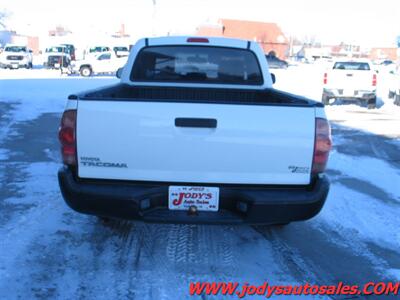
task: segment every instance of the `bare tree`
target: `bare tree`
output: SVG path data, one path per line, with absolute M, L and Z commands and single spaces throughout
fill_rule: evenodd
M 6 21 L 11 14 L 9 11 L 5 10 L 0 10 L 0 30 L 3 26 L 3 29 L 6 29 L 7 28 L 6 23 Z
M 0 27 L 3 27 L 5 29 L 6 27 L 4 22 L 5 20 L 9 15 L 10 14 L 5 11 L 0 11 Z

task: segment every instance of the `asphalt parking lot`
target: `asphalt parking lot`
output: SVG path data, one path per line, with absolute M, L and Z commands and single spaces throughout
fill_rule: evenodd
M 0 92 L 0 234 L 0 299 L 7 299 L 93 299 L 170 299 L 172 294 L 178 299 L 197 299 L 188 295 L 189 281 L 235 281 L 259 284 L 265 281 L 272 283 L 297 284 L 301 283 L 332 284 L 343 282 L 362 285 L 367 282 L 400 281 L 400 231 L 400 141 L 400 108 L 386 104 L 379 109 L 371 110 L 346 104 L 329 107 L 327 112 L 331 122 L 334 145 L 327 172 L 332 184 L 326 206 L 318 216 L 306 222 L 293 223 L 285 227 L 257 226 L 222 226 L 145 224 L 140 222 L 118 221 L 105 224 L 93 217 L 77 214 L 65 205 L 58 188 L 56 173 L 60 165 L 59 147 L 56 136 L 60 118 L 65 99 L 59 97 L 70 91 L 71 87 L 78 88 L 107 84 L 114 81 L 108 78 L 82 79 L 28 79 L 21 80 L 4 80 L 0 85 L 4 92 Z M 290 84 L 289 78 L 295 77 L 297 73 L 289 70 L 280 74 L 283 86 Z M 46 99 L 40 98 L 46 88 L 50 96 Z M 29 92 L 20 90 L 26 85 L 33 88 Z M 318 94 L 317 90 L 306 90 L 305 94 Z M 331 299 L 350 299 L 333 295 Z M 361 294 L 351 299 L 365 299 Z M 202 295 L 199 299 L 214 299 Z M 57 85 L 53 92 L 50 84 Z M 394 296 L 383 299 L 398 299 Z

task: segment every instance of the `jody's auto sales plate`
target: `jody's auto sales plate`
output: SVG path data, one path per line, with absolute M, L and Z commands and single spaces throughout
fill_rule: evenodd
M 170 186 L 169 189 L 168 205 L 169 209 L 174 210 L 189 210 L 190 206 L 195 206 L 198 211 L 218 211 L 219 205 L 219 188 L 213 187 L 186 186 Z

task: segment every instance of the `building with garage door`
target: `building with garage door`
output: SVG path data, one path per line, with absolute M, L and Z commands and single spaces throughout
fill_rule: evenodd
M 250 21 L 227 19 L 221 19 L 215 24 L 209 24 L 200 26 L 197 30 L 197 35 L 204 36 L 219 36 L 224 37 L 239 38 L 258 42 L 266 54 L 270 53 L 271 51 L 275 52 L 276 56 L 282 58 L 286 58 L 288 54 L 289 42 L 280 28 L 276 23 L 270 23 Z

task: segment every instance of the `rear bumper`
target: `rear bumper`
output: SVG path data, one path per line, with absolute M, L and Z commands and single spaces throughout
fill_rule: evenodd
M 328 89 L 324 88 L 323 93 L 327 95 L 328 97 L 333 98 L 339 98 L 344 100 L 348 99 L 349 100 L 359 99 L 366 100 L 374 99 L 376 96 L 376 90 L 353 90 L 349 92 L 347 92 L 343 89 Z
M 213 185 L 207 184 L 207 186 L 218 186 L 220 190 L 220 207 L 218 212 L 199 212 L 195 215 L 190 215 L 185 211 L 172 211 L 168 209 L 168 183 L 128 182 L 108 181 L 100 180 L 92 181 L 76 179 L 72 171 L 63 166 L 58 173 L 59 184 L 63 196 L 67 204 L 74 210 L 82 213 L 107 217 L 127 219 L 139 219 L 147 222 L 168 223 L 236 224 L 265 224 L 284 223 L 309 219 L 319 213 L 323 206 L 329 190 L 329 180 L 324 176 L 320 176 L 312 186 L 302 187 L 278 187 L 231 185 Z
M 1 63 L 0 64 L 0 68 L 16 68 L 25 67 L 25 68 L 29 66 L 29 65 L 30 64 L 25 61 L 9 61 Z

